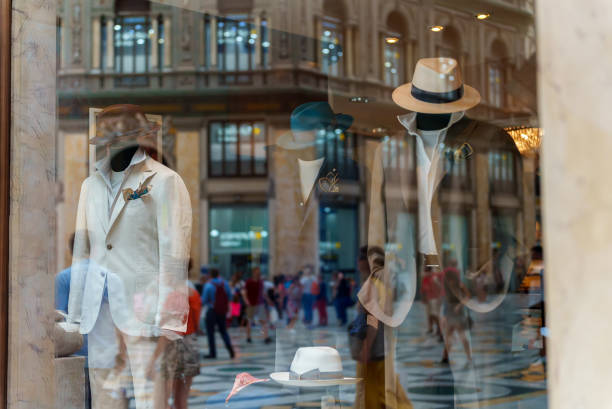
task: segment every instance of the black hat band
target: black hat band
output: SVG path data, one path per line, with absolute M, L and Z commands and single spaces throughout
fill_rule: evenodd
M 417 87 L 413 84 L 411 88 L 411 95 L 415 98 L 423 102 L 437 104 L 442 104 L 447 103 L 454 102 L 462 98 L 464 93 L 464 89 L 463 85 L 456 89 L 451 91 L 445 92 L 432 92 L 423 90 Z

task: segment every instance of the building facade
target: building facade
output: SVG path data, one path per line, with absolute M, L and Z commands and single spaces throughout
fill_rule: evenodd
M 81 181 L 87 176 L 96 155 L 89 152 L 90 110 L 120 102 L 140 104 L 145 112 L 163 116 L 163 160 L 183 177 L 191 196 L 193 212 L 192 277 L 197 277 L 199 265 L 217 265 L 225 276 L 258 265 L 271 274 L 290 273 L 308 263 L 325 272 L 355 270 L 358 247 L 366 243 L 369 185 L 367 170 L 379 141 L 405 132 L 395 117 L 403 111 L 392 102 L 391 93 L 396 86 L 410 81 L 417 59 L 425 57 L 454 57 L 461 65 L 465 82 L 479 90 L 483 101 L 467 115 L 504 127 L 536 125 L 533 59 L 535 53 L 532 2 L 527 0 L 485 1 L 490 18 L 478 19 L 478 11 L 458 1 L 362 0 L 254 0 L 214 1 L 61 0 L 58 9 L 58 96 L 57 169 L 58 270 L 71 263 L 68 239 L 73 230 Z M 352 189 L 329 205 L 321 206 L 297 261 L 294 253 L 285 247 L 282 203 L 277 198 L 283 182 L 274 145 L 279 137 L 289 132 L 292 109 L 307 101 L 329 101 L 334 110 L 354 116 L 353 126 L 345 132 L 330 131 L 316 148 L 321 154 L 351 157 L 363 167 L 343 170 Z M 493 150 L 474 167 L 455 168 L 456 177 L 463 180 L 470 211 L 456 212 L 452 204 L 458 198 L 439 195 L 439 209 L 449 229 L 440 236 L 463 235 L 469 245 L 454 252 L 465 252 L 465 269 L 472 268 L 497 245 L 490 228 L 494 222 L 510 225 L 529 249 L 536 241 L 535 159 Z M 389 146 L 388 158 L 400 172 L 416 173 L 414 153 L 405 156 L 414 142 L 406 135 L 400 144 Z M 407 214 L 405 222 L 416 226 L 415 214 Z

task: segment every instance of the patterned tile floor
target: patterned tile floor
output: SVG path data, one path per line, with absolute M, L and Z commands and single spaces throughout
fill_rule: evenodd
M 509 296 L 507 301 L 493 313 L 481 316 L 471 315 L 474 321 L 470 337 L 473 354 L 473 366 L 467 367 L 464 353 L 457 340 L 450 357 L 450 365 L 439 364 L 443 346 L 436 339 L 426 335 L 424 310 L 420 302 L 414 305 L 406 321 L 399 330 L 396 352 L 396 370 L 414 408 L 446 408 L 545 409 L 547 405 L 545 370 L 537 349 L 525 349 L 522 339 L 533 331 L 540 319 L 526 316 L 527 310 L 519 308 L 534 303 L 519 296 Z M 297 347 L 309 345 L 328 345 L 337 347 L 342 356 L 345 375 L 355 375 L 356 363 L 350 358 L 346 329 L 333 325 L 326 328 L 309 329 L 302 327 L 293 330 L 279 329 L 275 330 L 275 342 L 268 345 L 264 344 L 261 335 L 255 337 L 252 344 L 246 344 L 244 333 L 238 328 L 230 329 L 231 337 L 238 354 L 237 359 L 231 360 L 217 335 L 218 358 L 214 360 L 202 360 L 201 374 L 194 379 L 189 402 L 190 408 L 254 408 L 279 409 L 320 407 L 322 390 L 298 390 L 284 387 L 272 381 L 251 385 L 232 398 L 226 406 L 225 399 L 231 388 L 236 374 L 244 371 L 263 379 L 276 370 L 287 370 Z M 342 408 L 354 405 L 355 386 L 343 386 L 338 389 L 326 391 L 340 400 Z M 204 336 L 199 338 L 203 356 L 207 353 L 207 343 Z

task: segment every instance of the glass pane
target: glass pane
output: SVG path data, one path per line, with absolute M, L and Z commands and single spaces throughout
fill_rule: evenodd
M 28 399 L 55 378 L 74 389 L 56 394 L 82 403 L 89 384 L 93 407 L 152 408 L 172 407 L 327 408 L 547 408 L 545 283 L 555 286 L 559 265 L 545 268 L 542 247 L 547 218 L 540 193 L 540 164 L 564 155 L 540 158 L 540 144 L 545 135 L 538 113 L 554 104 L 539 92 L 558 85 L 570 95 L 606 75 L 589 76 L 589 71 L 605 66 L 607 58 L 584 58 L 584 71 L 591 81 L 537 81 L 557 69 L 537 65 L 560 51 L 553 47 L 536 51 L 536 32 L 550 37 L 548 27 L 535 28 L 535 0 L 345 1 L 50 1 L 12 0 L 13 34 L 12 60 L 12 135 L 0 135 L 0 155 L 10 140 L 10 260 L 0 260 L 10 269 L 10 325 L 11 388 L 20 388 L 6 402 Z M 82 344 L 60 357 L 60 343 L 43 337 L 53 326 L 52 295 L 72 336 L 87 335 L 87 370 Z M 547 147 L 554 150 L 568 142 L 559 127 L 579 128 L 589 139 L 606 127 L 575 126 L 572 115 L 563 115 Z M 587 143 L 565 155 L 605 170 L 605 144 L 592 156 Z M 57 395 L 49 388 L 44 402 L 32 400 L 31 407 L 71 407 L 71 403 L 49 402 Z M 570 98 L 580 117 L 589 116 L 584 102 Z M 575 53 L 567 46 L 565 70 L 575 67 Z M 594 23 L 584 35 L 608 28 Z M 584 40 L 581 56 L 595 43 Z M 228 398 L 233 385 L 247 385 Z M 247 375 L 268 381 L 249 383 Z M 307 359 L 295 355 L 304 346 Z M 329 382 L 330 388 L 306 387 Z M 586 199 L 589 206 L 606 200 Z M 21 87 L 33 89 L 20 98 Z
M 210 172 L 211 176 L 217 176 L 223 174 L 223 144 L 224 140 L 223 133 L 223 124 L 218 122 L 213 122 L 210 126 L 210 143 L 209 150 Z
M 240 170 L 240 174 L 245 175 L 252 174 L 252 168 L 253 156 L 252 151 L 253 145 L 251 139 L 254 131 L 252 123 L 242 123 L 239 128 L 240 136 L 240 162 L 241 166 Z
M 237 130 L 238 126 L 234 123 L 226 123 L 224 127 L 224 136 L 223 140 L 224 148 L 224 175 L 235 175 L 237 172 L 237 144 L 238 134 Z

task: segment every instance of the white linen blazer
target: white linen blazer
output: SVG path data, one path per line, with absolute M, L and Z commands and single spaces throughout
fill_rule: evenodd
M 192 216 L 189 194 L 180 176 L 175 172 L 147 156 L 145 160 L 135 165 L 128 173 L 121 189 L 132 188 L 135 192 L 142 182 L 151 186 L 148 193 L 136 199 L 126 201 L 120 191 L 110 217 L 107 196 L 107 187 L 99 170 L 82 183 L 77 213 L 68 313 L 68 321 L 80 323 L 80 333 L 87 334 L 92 330 L 98 317 L 106 283 L 111 314 L 114 324 L 124 333 L 135 336 L 158 336 L 164 330 L 185 332 L 188 312 L 187 269 L 190 251 Z M 90 260 L 89 264 L 79 262 L 86 259 Z

